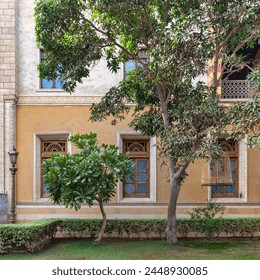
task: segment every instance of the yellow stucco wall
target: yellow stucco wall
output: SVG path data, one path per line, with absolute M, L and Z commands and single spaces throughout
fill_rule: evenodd
M 32 187 L 33 183 L 33 163 L 34 141 L 34 133 L 63 132 L 70 132 L 73 134 L 82 133 L 97 132 L 99 143 L 117 144 L 117 132 L 131 130 L 128 126 L 128 121 L 119 122 L 116 126 L 112 126 L 109 120 L 102 123 L 93 123 L 88 120 L 90 116 L 89 107 L 83 106 L 54 106 L 50 107 L 44 106 L 40 107 L 36 106 L 26 107 L 18 107 L 17 118 L 18 122 L 17 131 L 18 138 L 17 147 L 19 154 L 17 180 L 17 197 L 18 201 L 33 201 Z M 180 194 L 180 200 L 186 202 L 197 201 L 205 201 L 207 198 L 207 190 L 201 190 L 200 183 L 200 173 L 197 168 L 193 163 L 189 169 L 189 175 L 185 182 Z M 168 202 L 168 178 L 167 167 L 162 167 L 158 160 L 157 169 L 158 178 L 157 197 L 159 202 Z M 194 191 L 193 197 L 189 194 Z
M 259 203 L 260 201 L 260 153 L 260 149 L 256 148 L 254 148 L 248 150 L 248 184 L 249 188 L 248 189 L 248 201 L 254 203 Z
M 77 213 L 73 210 L 65 209 L 62 207 L 51 207 L 51 203 L 38 203 L 34 201 L 33 177 L 34 167 L 34 133 L 69 132 L 73 135 L 77 133 L 82 133 L 97 132 L 99 143 L 117 144 L 117 135 L 118 131 L 132 131 L 128 126 L 128 120 L 121 121 L 115 126 L 110 125 L 110 120 L 100 123 L 93 123 L 88 120 L 90 116 L 89 106 L 18 106 L 17 113 L 17 150 L 19 151 L 17 179 L 17 213 L 18 219 L 33 219 L 41 217 L 43 215 L 52 217 L 56 215 L 76 215 L 79 217 L 86 214 L 90 217 L 97 217 L 94 215 L 99 215 L 99 210 L 96 206 L 92 208 L 84 207 L 81 211 Z M 166 167 L 161 168 L 161 160 L 157 160 L 157 198 L 156 203 L 140 203 L 140 205 L 128 203 L 121 204 L 117 202 L 117 197 L 114 197 L 107 209 L 108 214 L 112 217 L 116 217 L 121 214 L 124 217 L 134 217 L 135 214 L 139 217 L 165 217 L 167 211 L 168 195 L 169 191 L 168 182 L 168 171 Z M 208 199 L 208 189 L 200 187 L 201 173 L 201 166 L 202 160 L 190 165 L 188 171 L 189 175 L 183 184 L 178 202 L 182 205 L 178 209 L 178 214 L 186 214 L 190 209 L 189 205 L 194 205 L 197 203 L 207 203 Z M 260 164 L 260 153 L 258 149 L 249 149 L 248 154 L 248 203 L 260 203 L 260 174 L 259 170 Z M 248 212 L 255 214 L 260 215 L 260 210 L 246 210 L 238 205 L 238 208 L 232 207 L 226 211 L 231 215 L 239 213 L 242 214 Z M 37 208 L 32 206 L 37 204 Z M 26 205 L 32 205 L 27 208 Z
M 33 169 L 34 133 L 69 132 L 73 134 L 82 133 L 96 132 L 98 136 L 98 141 L 110 144 L 117 144 L 117 131 L 122 131 L 129 130 L 126 121 L 120 122 L 116 127 L 111 125 L 109 121 L 102 123 L 93 123 L 87 119 L 90 117 L 89 108 L 85 106 L 44 106 L 40 107 L 33 106 L 29 107 L 18 107 L 17 114 L 17 148 L 19 151 L 17 179 L 17 201 L 33 201 L 33 194 L 32 190 L 33 186 Z M 72 145 L 72 153 L 75 149 Z

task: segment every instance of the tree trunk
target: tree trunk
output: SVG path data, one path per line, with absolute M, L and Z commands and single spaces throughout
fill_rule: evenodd
M 105 231 L 106 226 L 107 222 L 106 214 L 104 210 L 103 200 L 101 199 L 98 200 L 98 201 L 101 213 L 102 213 L 102 217 L 103 219 L 101 228 L 97 238 L 95 241 L 97 243 L 99 243 L 100 242 Z
M 176 211 L 177 201 L 180 189 L 181 183 L 180 179 L 174 177 L 174 164 L 170 158 L 170 196 L 168 208 L 167 223 L 167 230 L 166 228 L 167 235 L 167 239 L 168 243 L 175 244 L 177 243 L 176 218 Z
M 176 162 L 172 160 L 170 152 L 166 153 L 168 157 L 169 161 L 170 183 L 170 196 L 168 208 L 167 223 L 167 227 L 166 231 L 167 235 L 167 239 L 168 243 L 175 244 L 177 243 L 176 220 L 176 206 L 179 193 L 180 189 L 181 182 L 180 178 L 175 176 L 175 172 Z M 170 133 L 170 130 L 171 124 L 169 120 L 169 113 L 168 104 L 165 91 L 164 91 L 158 86 L 157 85 L 157 90 L 160 101 L 161 112 L 163 120 L 165 132 L 167 137 Z

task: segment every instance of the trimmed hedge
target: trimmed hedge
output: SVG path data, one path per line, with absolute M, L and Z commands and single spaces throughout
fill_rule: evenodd
M 146 238 L 154 236 L 158 238 L 159 237 L 163 237 L 165 234 L 166 225 L 167 223 L 165 219 L 144 219 L 140 220 L 132 219 L 115 219 L 111 220 L 108 220 L 105 232 L 105 236 L 109 237 L 134 238 Z M 98 233 L 101 227 L 102 221 L 93 219 L 86 220 L 80 219 L 65 219 L 60 222 L 60 226 L 59 230 L 64 237 L 87 237 L 94 238 Z
M 44 220 L 20 224 L 10 224 L 0 225 L 0 252 L 3 253 L 15 251 L 20 251 L 35 252 L 43 249 L 55 238 L 59 237 L 64 238 L 93 238 L 98 234 L 103 220 L 85 219 L 64 219 L 62 220 Z M 177 232 L 179 237 L 197 237 L 210 239 L 216 237 L 260 237 L 260 218 L 225 218 L 207 219 L 204 218 L 200 219 L 177 219 Z M 159 238 L 166 239 L 166 234 L 165 230 L 168 222 L 164 219 L 145 219 L 139 220 L 131 219 L 116 219 L 108 221 L 105 233 L 105 236 L 111 238 L 138 238 L 142 239 L 149 238 Z
M 15 251 L 25 251 L 33 253 L 41 250 L 49 244 L 55 237 L 57 231 L 57 227 L 60 222 L 57 220 L 42 220 L 38 221 L 31 222 L 18 224 L 0 224 L 0 253 L 3 253 Z
M 260 235 L 260 218 L 226 218 L 204 219 L 177 219 L 177 233 L 179 237 L 201 237 L 205 238 L 222 237 L 254 237 Z M 107 237 L 143 238 L 160 238 L 164 239 L 166 236 L 166 231 L 167 221 L 164 219 L 124 219 L 116 219 L 108 221 L 105 233 Z M 60 230 L 64 237 L 94 237 L 98 233 L 101 226 L 101 220 L 67 219 L 60 221 Z

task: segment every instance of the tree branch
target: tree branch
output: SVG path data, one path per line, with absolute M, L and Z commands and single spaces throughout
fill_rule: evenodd
M 135 55 L 131 52 L 126 49 L 126 48 L 116 41 L 116 39 L 111 37 L 111 36 L 108 31 L 105 31 L 99 28 L 92 22 L 88 19 L 82 14 L 82 20 L 86 22 L 88 24 L 96 31 L 104 36 L 116 46 L 121 49 L 124 53 L 128 54 L 128 55 L 130 58 L 135 60 L 139 62 L 139 57 Z
M 181 176 L 183 173 L 187 168 L 191 161 L 191 155 L 196 151 L 201 140 L 201 137 L 198 137 L 198 135 L 193 145 L 190 155 L 190 157 L 188 157 L 188 158 L 175 174 L 174 176 L 177 181 Z

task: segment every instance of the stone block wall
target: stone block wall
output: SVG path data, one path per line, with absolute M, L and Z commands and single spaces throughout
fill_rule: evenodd
M 17 6 L 18 0 L 1 0 L 0 5 L 0 192 L 7 192 L 10 198 L 11 184 L 11 178 L 9 169 L 10 165 L 8 156 L 8 152 L 11 148 L 16 147 L 16 106 L 18 94 L 18 32 L 17 34 L 18 26 L 18 10 Z

